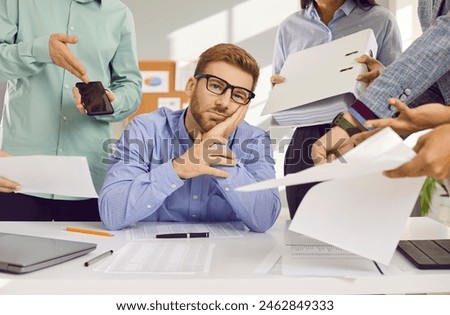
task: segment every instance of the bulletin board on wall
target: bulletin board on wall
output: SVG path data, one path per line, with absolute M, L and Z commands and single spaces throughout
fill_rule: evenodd
M 139 66 L 143 81 L 142 91 L 143 95 L 142 99 L 137 111 L 126 120 L 126 124 L 133 118 L 138 115 L 151 112 L 163 106 L 167 107 L 173 110 L 177 110 L 183 108 L 184 105 L 188 103 L 189 99 L 188 95 L 184 92 L 178 83 L 178 89 L 176 89 L 175 79 L 176 71 L 176 62 L 172 60 L 139 60 Z

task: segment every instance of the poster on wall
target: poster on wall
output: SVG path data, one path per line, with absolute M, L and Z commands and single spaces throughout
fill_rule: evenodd
M 142 87 L 142 93 L 169 93 L 169 71 L 141 71 L 141 75 L 143 80 Z

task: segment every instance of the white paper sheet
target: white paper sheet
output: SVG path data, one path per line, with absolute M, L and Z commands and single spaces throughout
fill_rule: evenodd
M 362 276 L 380 276 L 382 273 L 381 266 L 370 260 L 343 250 L 336 247 L 298 233 L 287 230 L 292 222 L 287 220 L 284 245 L 282 251 L 282 272 L 284 275 L 307 276 L 320 276 L 350 278 L 354 278 Z
M 208 273 L 211 265 L 213 251 L 215 244 L 199 242 L 184 241 L 186 242 L 171 241 L 161 242 L 129 242 L 127 245 L 120 249 L 117 256 L 104 263 L 94 270 L 115 273 L 158 273 L 185 274 Z
M 340 249 L 331 245 L 322 243 L 318 244 L 300 245 L 286 245 L 283 247 L 282 266 L 282 274 L 293 276 L 314 276 L 331 277 L 354 278 L 365 276 L 381 276 L 382 274 L 373 261 Z
M 413 178 L 390 179 L 382 175 L 383 170 L 394 168 L 412 159 L 415 155 L 414 151 L 407 145 L 403 143 L 400 137 L 390 128 L 386 128 L 358 146 L 343 157 L 344 164 L 339 161 L 314 167 L 298 173 L 289 175 L 284 178 L 260 183 L 243 187 L 238 190 L 247 191 L 270 188 L 282 185 L 289 185 L 320 181 L 325 181 L 315 186 L 307 193 L 299 207 L 290 229 L 383 264 L 388 265 L 391 259 L 404 227 L 416 201 L 424 179 L 423 177 Z
M 155 239 L 156 234 L 182 233 L 203 232 L 209 232 L 209 238 L 224 238 L 243 237 L 243 233 L 246 229 L 242 222 L 203 223 L 188 223 L 182 222 L 178 223 L 174 222 L 166 223 L 168 222 L 140 222 L 128 228 L 127 229 L 127 240 L 146 240 Z
M 97 198 L 98 196 L 95 190 L 87 162 L 86 157 L 64 156 L 14 156 L 10 157 L 4 157 L 0 158 L 0 175 L 21 184 L 22 188 L 19 192 L 30 193 L 44 193 L 68 196 L 90 198 Z

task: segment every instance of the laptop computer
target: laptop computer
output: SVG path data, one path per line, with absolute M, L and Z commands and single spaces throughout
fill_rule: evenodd
M 97 244 L 48 238 L 6 233 L 0 233 L 0 271 L 22 274 L 34 271 L 61 263 L 86 254 L 96 249 Z

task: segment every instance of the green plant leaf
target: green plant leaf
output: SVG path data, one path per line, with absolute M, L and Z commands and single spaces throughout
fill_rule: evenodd
M 422 216 L 427 216 L 429 212 L 430 209 L 431 199 L 433 193 L 436 188 L 436 184 L 439 180 L 429 177 L 427 177 L 422 187 L 420 194 L 420 212 Z

